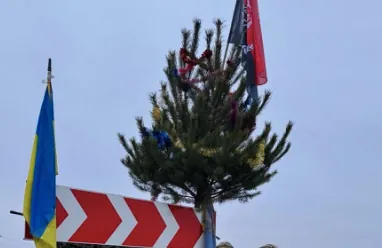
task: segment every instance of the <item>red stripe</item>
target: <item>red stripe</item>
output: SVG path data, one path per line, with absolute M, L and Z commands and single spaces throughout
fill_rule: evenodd
M 125 198 L 125 201 L 131 210 L 133 214 L 137 221 L 137 224 L 130 234 L 122 244 L 126 246 L 143 247 L 153 247 L 155 243 L 161 235 L 165 229 L 166 225 L 155 205 L 153 202 L 148 201 Z
M 196 243 L 202 234 L 202 227 L 200 222 L 193 209 L 174 205 L 168 205 L 171 211 L 179 226 L 179 229 L 169 244 L 167 248 L 192 248 Z
M 258 0 L 245 0 L 245 6 L 247 6 L 247 21 L 252 23 L 247 30 L 247 45 L 249 46 L 253 45 L 254 48 L 251 52 L 254 59 L 255 65 L 256 85 L 262 85 L 267 83 L 267 75 L 266 68 L 264 51 L 260 19 L 259 15 Z
M 71 189 L 71 190 L 87 217 L 86 219 L 73 235 L 70 237 L 69 242 L 77 242 L 95 244 L 104 244 L 109 238 L 122 221 L 119 215 L 112 204 L 109 200 L 106 194 L 90 192 L 86 191 Z
M 62 205 L 59 199 L 56 196 L 56 227 L 58 228 L 61 224 L 68 216 L 68 214 L 64 207 Z

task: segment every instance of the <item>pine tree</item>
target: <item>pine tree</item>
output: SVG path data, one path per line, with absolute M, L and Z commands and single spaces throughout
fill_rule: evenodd
M 258 187 L 267 182 L 276 174 L 276 170 L 271 170 L 271 165 L 280 160 L 289 150 L 291 146 L 287 139 L 292 129 L 292 122 L 287 123 L 284 133 L 280 136 L 271 132 L 271 123 L 267 122 L 262 129 L 256 125 L 256 118 L 262 111 L 270 99 L 272 93 L 266 92 L 258 101 L 246 102 L 245 72 L 241 66 L 241 56 L 240 47 L 234 47 L 230 50 L 227 62 L 222 62 L 223 22 L 219 19 L 214 22 L 216 28 L 205 31 L 206 50 L 198 57 L 199 39 L 201 32 L 201 21 L 196 19 L 192 30 L 182 29 L 182 46 L 179 53 L 171 50 L 167 56 L 167 65 L 164 71 L 168 81 L 161 84 L 160 94 L 153 93 L 149 96 L 153 107 L 151 114 L 153 120 L 150 128 L 145 126 L 142 118 L 136 119 L 142 139 L 130 138 L 128 142 L 124 135 L 118 133 L 119 139 L 127 154 L 121 161 L 127 168 L 135 186 L 139 189 L 151 193 L 154 199 L 161 194 L 163 200 L 178 203 L 182 202 L 191 203 L 198 209 L 206 204 L 217 202 L 221 203 L 232 200 L 245 202 L 259 194 Z

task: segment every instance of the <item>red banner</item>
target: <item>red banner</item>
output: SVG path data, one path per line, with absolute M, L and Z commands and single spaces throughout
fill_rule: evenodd
M 265 59 L 263 43 L 261 27 L 260 19 L 259 14 L 258 0 L 245 0 L 245 6 L 247 17 L 246 23 L 247 25 L 247 43 L 248 49 L 251 53 L 254 59 L 255 73 L 256 80 L 255 81 L 257 85 L 262 85 L 267 83 L 267 76 Z

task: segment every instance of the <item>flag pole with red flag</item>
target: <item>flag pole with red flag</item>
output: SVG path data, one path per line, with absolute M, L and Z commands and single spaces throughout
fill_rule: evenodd
M 249 97 L 247 99 L 247 103 L 258 100 L 258 95 L 257 86 L 263 85 L 267 83 L 267 76 L 265 58 L 259 13 L 258 0 L 236 0 L 235 8 L 228 39 L 228 43 L 230 43 L 241 47 L 242 51 L 242 65 L 246 71 L 247 80 L 246 81 L 246 86 Z

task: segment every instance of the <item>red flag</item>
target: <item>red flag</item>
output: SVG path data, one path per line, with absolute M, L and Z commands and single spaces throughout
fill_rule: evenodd
M 264 51 L 262 35 L 260 20 L 259 13 L 258 0 L 244 0 L 247 18 L 246 22 L 247 30 L 246 40 L 248 48 L 248 52 L 250 52 L 255 61 L 254 62 L 255 79 L 256 85 L 263 85 L 267 83 L 267 75 L 266 68 Z

